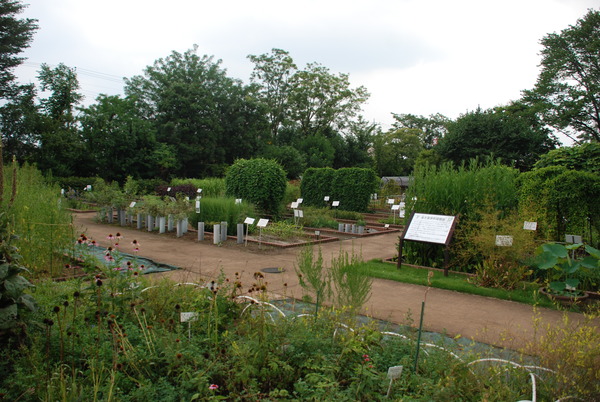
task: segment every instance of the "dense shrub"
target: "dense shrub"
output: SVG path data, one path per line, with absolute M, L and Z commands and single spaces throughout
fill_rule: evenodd
M 582 235 L 587 242 L 594 241 L 598 244 L 598 236 L 590 232 L 598 233 L 600 228 L 600 177 L 596 174 L 573 170 L 560 166 L 550 166 L 523 173 L 519 179 L 519 199 L 521 208 L 527 211 L 531 216 L 530 220 L 538 222 L 538 230 L 545 238 L 557 241 L 563 241 L 565 234 L 573 234 Z
M 358 168 L 344 168 L 336 170 L 329 168 L 308 168 L 304 174 L 301 183 L 301 193 L 305 204 L 311 206 L 322 207 L 328 204 L 324 201 L 324 196 L 329 196 L 331 201 L 335 200 L 340 202 L 339 208 L 345 210 L 360 212 L 364 212 L 368 209 L 371 196 L 376 190 L 379 184 L 378 178 L 372 169 Z
M 237 160 L 230 168 L 227 173 L 225 181 L 226 185 L 226 193 L 231 196 L 251 202 L 259 209 L 268 213 L 277 213 L 286 190 L 286 174 L 282 167 L 275 161 L 258 158 L 249 160 L 243 159 Z
M 323 198 L 329 195 L 331 200 L 333 200 L 333 187 L 335 174 L 335 170 L 331 168 L 309 168 L 303 174 L 300 186 L 303 203 L 308 206 L 323 207 L 327 205 Z

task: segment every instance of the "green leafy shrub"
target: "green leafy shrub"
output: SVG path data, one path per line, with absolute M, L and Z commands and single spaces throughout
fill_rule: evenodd
M 324 196 L 329 196 L 331 201 L 335 200 L 340 202 L 339 209 L 359 212 L 363 212 L 367 211 L 370 203 L 371 194 L 375 192 L 379 184 L 378 178 L 372 169 L 358 168 L 344 168 L 336 170 L 329 168 L 309 168 L 305 172 L 302 178 L 301 185 L 301 193 L 305 204 L 311 206 L 322 207 L 328 204 L 324 201 Z
M 600 220 L 600 178 L 597 174 L 580 171 L 570 170 L 561 166 L 550 166 L 521 174 L 519 181 L 519 202 L 522 208 L 526 208 L 531 214 L 531 221 L 538 221 L 538 230 L 544 238 L 556 241 L 563 241 L 565 234 L 575 234 L 582 235 L 587 242 L 595 238 L 595 245 L 599 244 Z
M 22 274 L 29 272 L 21 263 L 21 257 L 18 253 L 17 247 L 13 244 L 19 239 L 16 235 L 10 233 L 10 228 L 5 212 L 0 212 L 0 340 L 5 342 L 7 338 L 24 335 L 26 323 L 24 311 L 35 311 L 37 307 L 35 300 L 31 295 L 25 293 L 25 290 L 33 286 Z
M 270 213 L 278 213 L 282 201 L 286 190 L 286 178 L 285 171 L 276 161 L 260 159 L 238 159 L 230 168 L 227 173 L 225 180 L 226 186 L 226 193 L 230 196 L 243 199 L 252 203 L 261 210 Z

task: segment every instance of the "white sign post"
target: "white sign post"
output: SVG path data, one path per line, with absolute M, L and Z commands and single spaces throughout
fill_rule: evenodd
M 259 247 L 261 247 L 262 243 L 262 228 L 266 227 L 269 221 L 270 220 L 262 218 L 258 220 L 257 227 L 259 227 Z
M 410 217 L 405 229 L 399 240 L 399 251 L 397 267 L 401 269 L 403 241 L 408 240 L 427 243 L 445 245 L 444 255 L 445 259 L 444 276 L 448 276 L 448 271 L 449 255 L 448 248 L 454 229 L 456 222 L 456 217 L 454 216 L 427 214 L 413 212 Z
M 246 231 L 245 242 L 245 246 L 247 246 L 248 231 L 249 225 L 250 225 L 254 224 L 255 220 L 254 218 L 248 217 L 247 217 L 244 222 L 245 225 L 246 223 Z

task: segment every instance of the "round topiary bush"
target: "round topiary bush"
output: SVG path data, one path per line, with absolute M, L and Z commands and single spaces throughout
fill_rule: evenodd
M 256 159 L 238 159 L 229 169 L 225 177 L 226 191 L 227 195 L 243 199 L 252 203 L 259 209 L 269 213 L 276 213 L 285 194 L 286 186 L 286 174 L 283 168 L 276 161 L 258 158 Z

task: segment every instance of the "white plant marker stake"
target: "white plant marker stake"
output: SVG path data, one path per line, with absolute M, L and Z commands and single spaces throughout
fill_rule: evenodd
M 255 219 L 250 217 L 247 217 L 244 222 L 245 225 L 246 223 L 246 230 L 245 243 L 245 247 L 247 247 L 248 232 L 249 226 L 250 225 L 252 225 L 255 221 Z

